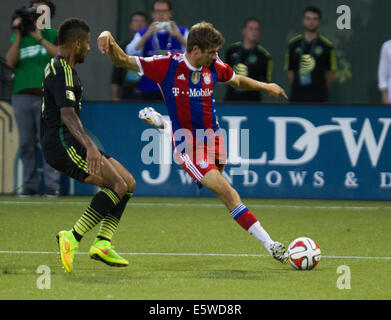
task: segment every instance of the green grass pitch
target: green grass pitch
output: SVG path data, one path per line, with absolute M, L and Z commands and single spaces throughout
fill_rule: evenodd
M 322 252 L 322 259 L 316 268 L 310 271 L 296 271 L 289 265 L 283 265 L 271 258 L 261 244 L 234 222 L 227 211 L 218 200 L 201 198 L 158 198 L 136 197 L 130 200 L 113 241 L 117 251 L 131 262 L 128 268 L 113 268 L 89 258 L 87 253 L 99 227 L 86 235 L 80 244 L 72 275 L 65 273 L 59 260 L 55 238 L 58 231 L 71 228 L 89 203 L 91 197 L 61 197 L 57 199 L 34 198 L 24 199 L 1 196 L 0 201 L 0 299 L 57 299 L 212 300 L 308 299 L 391 299 L 391 206 L 390 202 L 372 202 L 281 200 L 248 199 L 243 201 L 253 212 L 274 240 L 282 241 L 286 246 L 294 239 L 301 236 L 308 236 L 318 243 Z M 49 267 L 50 273 L 50 289 L 39 289 L 37 285 L 42 275 L 36 271 L 41 265 Z M 339 266 L 347 266 L 350 273 L 338 273 Z

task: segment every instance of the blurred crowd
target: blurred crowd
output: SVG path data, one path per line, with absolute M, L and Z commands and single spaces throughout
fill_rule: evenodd
M 318 32 L 322 21 L 322 12 L 318 7 L 310 6 L 305 9 L 302 16 L 303 32 L 290 40 L 287 47 L 285 67 L 291 86 L 290 102 L 309 102 L 324 103 L 328 102 L 328 88 L 335 78 L 337 67 L 335 50 L 331 41 Z M 151 24 L 147 26 L 148 17 L 144 14 L 137 11 L 130 16 L 129 29 L 132 40 L 123 46 L 128 55 L 136 55 L 145 57 L 173 52 L 184 52 L 188 31 L 186 27 L 177 25 L 173 18 L 173 9 L 170 1 L 158 0 L 153 3 L 150 12 Z M 243 22 L 241 33 L 243 38 L 227 47 L 223 61 L 231 66 L 237 74 L 243 75 L 264 82 L 273 82 L 273 57 L 261 43 L 262 23 L 257 17 L 250 17 Z M 162 98 L 158 86 L 146 77 L 139 77 L 135 73 L 123 70 L 114 69 L 112 79 L 112 100 L 129 99 L 135 99 L 158 100 Z M 224 101 L 229 102 L 247 101 L 262 102 L 262 96 L 259 92 L 243 91 L 227 86 Z
M 336 50 L 327 36 L 319 32 L 322 21 L 322 11 L 318 7 L 310 6 L 303 9 L 302 22 L 303 32 L 289 40 L 286 50 L 285 69 L 290 85 L 290 95 L 289 99 L 291 103 L 329 103 L 329 87 L 336 78 L 337 66 Z M 186 27 L 177 25 L 173 18 L 173 9 L 170 1 L 158 0 L 153 3 L 150 12 L 151 24 L 148 26 L 148 17 L 145 13 L 135 12 L 130 16 L 129 29 L 130 41 L 123 43 L 123 47 L 128 55 L 137 55 L 146 57 L 171 52 L 184 52 L 188 31 Z M 237 74 L 244 75 L 257 80 L 267 82 L 273 82 L 273 57 L 262 44 L 261 37 L 263 31 L 261 21 L 256 17 L 249 17 L 243 23 L 241 31 L 242 38 L 228 46 L 222 60 L 231 66 Z M 112 79 L 112 100 L 142 99 L 159 101 L 162 97 L 156 84 L 144 77 L 140 77 L 135 73 L 124 70 L 114 69 Z M 391 40 L 383 44 L 379 61 L 378 76 L 378 86 L 384 104 L 391 104 Z M 243 91 L 227 86 L 224 98 L 224 102 L 262 102 L 262 96 L 259 92 Z

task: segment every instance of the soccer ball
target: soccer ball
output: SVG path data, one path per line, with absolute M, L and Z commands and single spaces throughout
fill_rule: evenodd
M 288 252 L 289 262 L 295 269 L 300 270 L 310 270 L 314 268 L 319 262 L 321 257 L 321 252 L 319 247 L 317 243 L 311 239 L 307 237 L 300 237 L 291 242 L 288 248 Z

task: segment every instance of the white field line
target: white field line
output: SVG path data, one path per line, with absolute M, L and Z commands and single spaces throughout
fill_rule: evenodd
M 235 254 L 213 253 L 144 253 L 138 252 L 140 253 L 118 253 L 124 255 L 138 255 L 161 256 L 206 256 L 227 257 L 270 257 L 270 255 L 264 254 Z M 374 260 L 391 260 L 391 257 L 376 257 L 354 256 L 323 256 L 322 254 L 322 258 L 333 259 L 351 259 Z M 55 254 L 59 254 L 58 252 L 40 251 L 0 251 L 0 254 L 39 254 L 43 255 L 46 254 L 50 255 Z M 86 255 L 89 252 L 77 252 L 76 254 Z
M 387 210 L 391 210 L 391 206 L 330 206 L 308 205 L 284 205 L 262 204 L 250 204 L 249 207 L 252 208 L 285 209 L 295 209 L 299 210 L 304 209 L 315 210 L 349 210 L 364 211 Z M 169 207 L 195 207 L 218 208 L 224 208 L 223 204 L 194 203 L 157 203 L 134 202 L 132 203 L 128 203 L 128 207 L 150 207 L 154 206 Z M 62 201 L 5 201 L 0 201 L 0 205 L 34 205 L 57 206 L 62 206 L 66 205 L 73 206 L 85 206 L 89 204 L 89 202 L 85 202 L 77 201 L 74 202 Z

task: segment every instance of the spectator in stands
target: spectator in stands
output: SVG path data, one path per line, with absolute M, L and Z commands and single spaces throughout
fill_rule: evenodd
M 111 96 L 114 101 L 123 100 L 135 99 L 139 99 L 140 95 L 138 89 L 139 75 L 135 72 L 130 70 L 126 70 L 121 68 L 113 67 L 111 79 Z M 148 23 L 146 14 L 142 12 L 135 12 L 131 14 L 130 19 L 129 26 L 130 38 L 120 44 L 121 48 L 125 51 L 126 46 L 134 36 L 139 30 L 147 27 Z
M 10 67 L 14 68 L 14 80 L 13 87 L 12 104 L 19 131 L 20 156 L 23 164 L 23 189 L 20 195 L 25 196 L 39 195 L 40 191 L 40 174 L 37 167 L 37 156 L 36 151 L 39 140 L 40 124 L 40 118 L 42 90 L 42 82 L 46 65 L 50 62 L 50 59 L 58 54 L 57 39 L 57 30 L 53 29 L 41 29 L 37 26 L 39 21 L 37 16 L 35 16 L 32 25 L 36 29 L 32 31 L 26 28 L 24 21 L 19 15 L 12 22 L 13 34 L 11 38 L 11 44 L 6 54 L 6 62 Z M 59 193 L 59 183 L 60 175 L 43 160 L 43 171 L 45 187 L 45 195 L 50 196 L 57 196 Z M 30 2 L 30 7 L 37 8 L 42 5 L 47 5 L 50 9 L 51 17 L 53 17 L 55 12 L 55 6 L 51 1 L 43 0 L 34 0 Z
M 391 40 L 388 40 L 382 45 L 379 63 L 378 72 L 378 86 L 382 96 L 382 103 L 387 105 L 391 105 Z
M 263 82 L 272 82 L 273 63 L 271 56 L 268 51 L 259 44 L 259 40 L 261 32 L 261 23 L 259 19 L 253 17 L 245 20 L 242 30 L 243 41 L 232 44 L 226 51 L 225 62 L 233 68 L 236 74 L 248 77 Z M 227 91 L 225 97 L 225 101 L 261 101 L 261 94 L 257 91 L 246 91 L 227 86 Z
M 142 29 L 138 31 L 133 39 L 126 48 L 126 53 L 132 56 L 136 55 L 146 57 L 164 54 L 168 52 L 185 52 L 186 46 L 186 41 L 188 33 L 188 28 L 181 26 L 177 26 L 176 22 L 172 20 L 173 14 L 171 2 L 167 0 L 155 0 L 152 5 L 151 12 L 151 16 L 153 21 L 151 25 L 147 28 Z M 143 76 L 139 83 L 139 89 L 144 100 L 161 100 L 162 96 L 158 87 L 155 82 L 144 76 Z
M 291 85 L 290 102 L 328 102 L 328 87 L 335 78 L 336 68 L 336 54 L 331 41 L 326 38 L 318 32 L 322 17 L 321 9 L 311 6 L 305 9 L 303 14 L 302 23 L 304 27 L 304 33 L 293 38 L 289 43 L 287 52 L 286 67 Z

